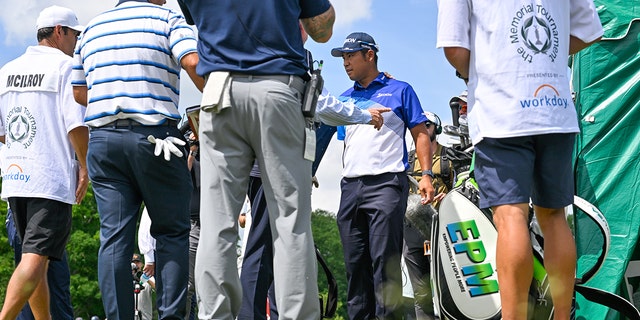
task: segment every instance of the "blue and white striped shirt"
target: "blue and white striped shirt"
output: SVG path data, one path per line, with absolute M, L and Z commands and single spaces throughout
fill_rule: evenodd
M 164 123 L 168 119 L 180 120 L 178 108 L 179 90 L 180 61 L 187 53 L 196 52 L 196 36 L 180 14 L 170 9 L 144 2 L 128 1 L 95 17 L 87 26 L 76 48 L 72 76 L 72 86 L 88 86 L 88 106 L 85 119 L 88 126 L 98 127 L 118 119 L 128 118 L 146 125 L 155 125 Z

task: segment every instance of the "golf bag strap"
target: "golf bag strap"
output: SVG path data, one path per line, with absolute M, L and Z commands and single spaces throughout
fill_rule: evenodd
M 441 178 L 447 187 L 448 189 L 452 184 L 451 160 L 448 158 L 447 153 L 448 147 L 443 146 L 442 145 L 439 159 L 440 163 L 440 172 L 435 174 L 439 174 Z
M 585 286 L 580 284 L 575 284 L 575 291 L 579 293 L 588 300 L 600 304 L 617 311 L 627 319 L 634 320 L 640 320 L 640 312 L 627 300 L 615 294 L 595 288 Z
M 324 312 L 322 312 L 322 318 L 334 318 L 337 309 L 338 299 L 338 291 L 337 282 L 317 246 L 315 248 L 317 260 L 320 264 L 326 276 L 328 285 L 327 302 Z
M 581 278 L 577 279 L 577 284 L 584 284 L 595 275 L 602 266 L 603 263 L 608 254 L 610 242 L 610 230 L 607 222 L 603 214 L 599 210 L 599 209 L 587 201 L 577 196 L 574 196 L 574 205 L 580 209 L 592 220 L 593 220 L 603 234 L 603 243 L 601 253 L 596 262 L 590 269 L 585 272 Z
M 574 205 L 583 211 L 587 216 L 593 220 L 603 234 L 604 241 L 601 253 L 593 267 L 586 272 L 581 278 L 576 280 L 575 291 L 579 293 L 588 300 L 605 306 L 619 312 L 628 319 L 635 320 L 640 320 L 640 311 L 632 304 L 627 300 L 615 294 L 599 289 L 585 286 L 584 284 L 595 275 L 602 265 L 608 253 L 609 249 L 610 230 L 603 214 L 593 205 L 587 201 L 577 196 L 574 196 Z

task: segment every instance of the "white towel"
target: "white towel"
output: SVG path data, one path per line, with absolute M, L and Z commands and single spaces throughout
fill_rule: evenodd
M 231 107 L 230 90 L 232 77 L 229 72 L 215 71 L 217 72 L 211 72 L 206 78 L 206 82 L 203 91 L 201 106 L 203 111 L 219 113 L 223 108 Z

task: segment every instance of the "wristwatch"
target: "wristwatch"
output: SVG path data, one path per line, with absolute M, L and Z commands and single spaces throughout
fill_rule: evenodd
M 424 170 L 421 175 L 423 176 L 427 175 L 431 177 L 431 179 L 434 179 L 435 177 L 434 172 L 433 174 L 432 170 Z

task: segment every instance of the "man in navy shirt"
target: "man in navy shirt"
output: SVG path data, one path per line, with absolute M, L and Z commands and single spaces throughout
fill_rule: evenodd
M 263 1 L 233 0 L 208 1 L 202 0 L 181 0 L 181 6 L 186 16 L 191 18 L 199 30 L 198 52 L 200 59 L 196 71 L 207 79 L 201 104 L 199 134 L 201 153 L 201 235 L 196 258 L 195 279 L 200 319 L 234 319 L 238 314 L 242 298 L 242 291 L 237 271 L 237 221 L 245 196 L 253 160 L 257 159 L 262 172 L 262 178 L 274 242 L 274 275 L 275 291 L 281 319 L 320 319 L 317 282 L 317 269 L 310 224 L 311 210 L 311 159 L 304 159 L 304 153 L 313 155 L 314 147 L 305 143 L 316 140 L 306 128 L 301 103 L 308 68 L 298 21 L 302 20 L 303 27 L 315 41 L 326 42 L 330 38 L 335 15 L 329 0 L 267 0 Z

